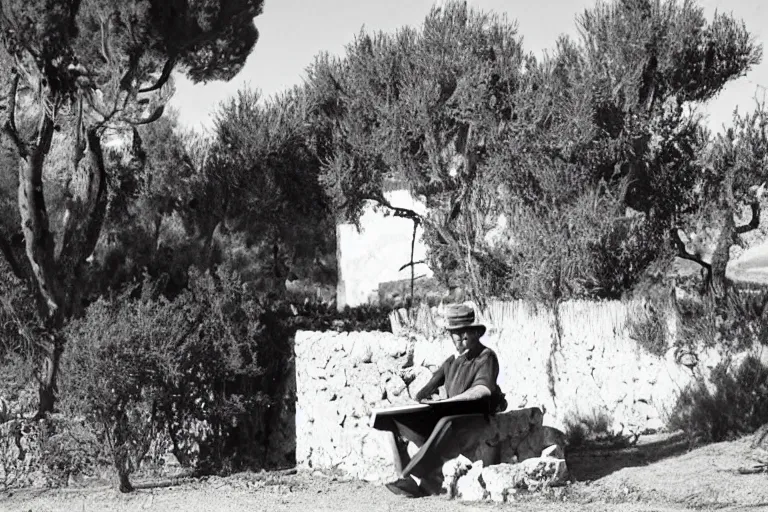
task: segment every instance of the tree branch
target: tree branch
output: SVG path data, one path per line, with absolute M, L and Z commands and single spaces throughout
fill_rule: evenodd
M 12 71 L 13 76 L 8 93 L 8 110 L 3 128 L 4 133 L 10 138 L 22 159 L 26 159 L 28 155 L 27 149 L 20 137 L 17 129 L 15 119 L 17 94 L 19 81 L 19 76 L 17 70 Z
M 711 271 L 711 264 L 705 261 L 700 257 L 692 253 L 688 252 L 684 242 L 681 239 L 677 228 L 671 229 L 672 241 L 678 251 L 677 256 L 683 259 L 695 262 L 704 267 L 707 271 Z
M 151 92 L 160 89 L 167 82 L 171 75 L 177 61 L 177 57 L 174 55 L 167 60 L 163 68 L 160 76 L 158 80 L 152 85 L 148 87 L 139 89 L 138 92 L 143 93 Z
M 426 260 L 419 260 L 417 261 L 409 262 L 401 266 L 397 271 L 401 271 L 409 267 L 411 267 L 420 264 L 426 264 Z
M 743 234 L 749 232 L 758 228 L 760 221 L 760 216 L 761 208 L 759 202 L 756 201 L 750 204 L 752 216 L 749 223 L 741 226 L 736 227 L 736 234 Z

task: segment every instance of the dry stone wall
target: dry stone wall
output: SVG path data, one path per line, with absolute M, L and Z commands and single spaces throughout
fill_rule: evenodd
M 611 432 L 628 435 L 661 428 L 682 389 L 691 382 L 695 371 L 705 374 L 720 361 L 717 352 L 699 352 L 699 365 L 693 370 L 678 362 L 672 348 L 662 357 L 650 355 L 632 339 L 628 321 L 644 305 L 618 302 L 599 303 L 577 302 L 562 304 L 556 315 L 548 310 L 514 302 L 491 305 L 479 316 L 489 328 L 482 341 L 497 352 L 500 363 L 499 383 L 508 400 L 508 410 L 535 406 L 545 411 L 543 424 L 565 431 L 570 423 L 605 424 Z M 296 459 L 298 466 L 340 470 L 355 477 L 370 480 L 394 478 L 386 434 L 369 428 L 370 412 L 374 408 L 411 402 L 411 398 L 429 379 L 432 373 L 454 350 L 440 325 L 440 310 L 425 308 L 433 318 L 416 329 L 393 316 L 393 332 L 298 332 L 295 341 L 296 365 Z M 668 324 L 669 337 L 675 336 L 674 320 Z

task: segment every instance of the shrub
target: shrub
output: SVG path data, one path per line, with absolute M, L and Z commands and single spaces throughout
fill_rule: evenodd
M 172 353 L 189 322 L 184 311 L 163 299 L 153 300 L 148 297 L 131 299 L 129 290 L 111 300 L 101 299 L 90 306 L 84 319 L 71 324 L 67 332 L 69 343 L 64 364 L 62 383 L 63 393 L 62 408 L 73 415 L 83 414 L 98 434 L 100 440 L 106 447 L 118 474 L 121 492 L 133 490 L 128 476 L 137 469 L 147 452 L 156 430 L 156 405 L 165 389 L 166 382 L 174 377 Z
M 244 287 L 236 275 L 222 271 L 215 276 L 194 272 L 190 273 L 190 288 L 174 301 L 181 309 L 195 311 L 195 320 L 189 327 L 194 330 L 175 346 L 173 361 L 178 377 L 168 382 L 163 396 L 157 403 L 159 418 L 169 433 L 176 457 L 183 464 L 197 466 L 202 472 L 225 471 L 263 467 L 270 433 L 269 426 L 276 394 L 287 373 L 287 363 L 291 355 L 290 335 L 270 310 L 264 307 L 257 296 Z
M 605 410 L 599 409 L 594 409 L 590 413 L 578 415 L 570 415 L 565 418 L 565 433 L 567 446 L 576 447 L 592 444 L 596 444 L 616 446 L 624 446 L 628 444 L 628 439 L 620 434 L 615 434 L 611 428 L 613 419 Z
M 669 427 L 674 430 L 682 429 L 687 436 L 691 445 L 729 440 L 753 432 L 762 425 L 768 422 L 768 369 L 757 357 L 749 356 L 734 371 L 730 371 L 727 363 L 720 364 L 713 371 L 709 383 L 699 380 L 688 386 L 680 395 L 673 411 L 668 420 Z
M 651 305 L 650 307 L 644 309 L 638 318 L 633 318 L 628 321 L 629 335 L 633 339 L 645 350 L 650 354 L 661 357 L 665 355 L 669 347 L 668 335 L 666 321 L 663 310 Z

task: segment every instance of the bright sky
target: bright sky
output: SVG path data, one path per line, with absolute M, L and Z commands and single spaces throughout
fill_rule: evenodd
M 306 68 L 320 50 L 342 55 L 345 46 L 362 29 L 391 31 L 405 25 L 420 26 L 435 0 L 265 0 L 264 13 L 255 20 L 261 37 L 241 73 L 228 83 L 218 82 L 194 85 L 179 75 L 176 81 L 176 94 L 171 102 L 180 112 L 180 121 L 191 128 L 211 127 L 211 114 L 219 104 L 245 86 L 261 90 L 267 97 L 302 81 Z M 576 35 L 575 15 L 594 4 L 594 0 L 469 0 L 469 4 L 484 10 L 492 10 L 518 22 L 519 31 L 523 35 L 525 48 L 538 54 L 552 46 L 560 34 Z M 723 123 L 729 123 L 734 106 L 738 105 L 742 111 L 753 108 L 755 94 L 763 95 L 768 84 L 768 58 L 744 77 L 731 83 L 706 107 L 711 128 L 718 132 Z M 747 28 L 765 48 L 768 57 L 768 34 L 763 27 L 768 26 L 768 7 L 764 7 L 764 0 L 698 0 L 709 19 L 715 11 L 731 12 L 746 23 Z

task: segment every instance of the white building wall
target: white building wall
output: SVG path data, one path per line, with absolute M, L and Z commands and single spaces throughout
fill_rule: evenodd
M 337 296 L 337 304 L 340 309 L 346 306 L 353 307 L 378 300 L 378 288 L 380 283 L 410 278 L 410 268 L 399 269 L 410 261 L 413 223 L 410 219 L 396 217 L 387 209 L 369 204 L 360 220 L 361 229 L 359 232 L 353 224 L 337 224 L 338 275 Z M 393 206 L 411 209 L 423 215 L 426 209 L 423 203 L 415 199 L 405 189 L 385 193 L 385 197 Z M 417 230 L 414 252 L 414 261 L 424 260 L 426 255 L 426 247 L 421 240 L 423 230 L 420 226 Z M 424 264 L 418 264 L 415 268 L 416 276 L 424 275 L 428 277 L 432 277 L 432 271 Z

